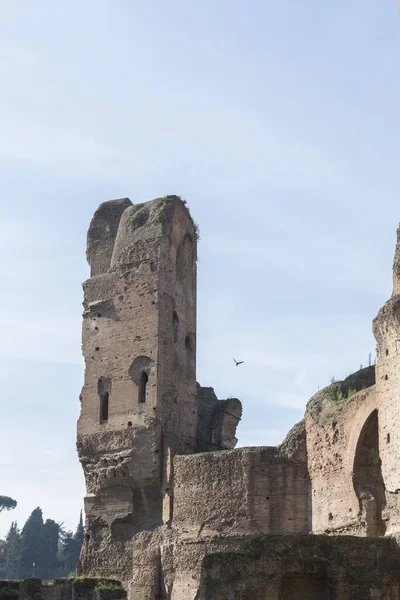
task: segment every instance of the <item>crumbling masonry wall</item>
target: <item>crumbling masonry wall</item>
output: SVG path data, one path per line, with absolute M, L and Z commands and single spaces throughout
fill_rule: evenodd
M 174 462 L 174 514 L 173 527 L 184 536 L 200 539 L 222 535 L 227 536 L 249 534 L 295 532 L 308 532 L 310 527 L 308 506 L 309 488 L 306 462 L 298 459 L 289 458 L 281 448 L 270 447 L 256 448 L 257 447 L 187 456 L 176 456 Z
M 336 533 L 360 535 L 372 535 L 373 520 L 376 527 L 375 535 L 380 535 L 377 510 L 371 490 L 373 486 L 372 478 L 364 483 L 357 479 L 359 471 L 355 462 L 360 438 L 365 424 L 376 411 L 376 388 L 372 386 L 355 393 L 347 400 L 339 397 L 346 394 L 350 389 L 354 392 L 357 387 L 374 382 L 374 366 L 359 374 L 359 379 L 352 377 L 353 385 L 348 382 L 339 382 L 322 390 L 311 399 L 307 407 L 306 414 L 308 465 L 311 482 L 312 531 L 316 533 Z M 376 455 L 379 450 L 376 444 Z
M 87 489 L 85 504 L 87 532 L 81 559 L 84 572 L 117 575 L 126 582 L 133 579 L 133 557 L 135 545 L 143 546 L 143 536 L 161 526 L 163 498 L 168 494 L 165 483 L 168 453 L 192 452 L 196 449 L 197 412 L 195 368 L 196 307 L 196 251 L 194 226 L 187 209 L 177 197 L 168 197 L 135 206 L 127 199 L 103 203 L 93 217 L 88 234 L 87 255 L 92 277 L 84 284 L 84 303 L 82 347 L 85 360 L 85 379 L 82 391 L 77 445 L 80 460 L 84 469 Z
M 261 536 L 248 543 L 241 551 L 213 553 L 207 556 L 203 563 L 200 589 L 196 600 L 225 600 L 229 599 L 250 600 L 392 600 L 400 597 L 400 551 L 393 539 L 377 539 L 372 543 L 366 539 L 345 536 L 341 537 L 285 535 L 283 536 Z
M 400 232 L 399 228 L 393 271 L 393 296 L 379 312 L 373 323 L 373 330 L 376 340 L 376 365 L 359 371 L 342 382 L 337 382 L 316 394 L 307 405 L 306 416 L 308 462 L 312 491 L 312 531 L 318 533 L 344 533 L 372 537 L 386 535 L 393 535 L 400 539 L 400 437 L 398 433 L 400 416 Z
M 174 516 L 168 537 L 164 539 L 162 563 L 170 593 L 166 597 L 172 600 L 195 600 L 201 583 L 203 561 L 209 553 L 240 550 L 254 537 L 261 533 L 308 532 L 310 527 L 309 495 L 310 491 L 305 450 L 305 429 L 303 421 L 293 429 L 280 447 L 249 448 L 174 457 Z
M 231 600 L 307 598 L 393 600 L 400 597 L 399 552 L 395 540 L 379 539 L 390 534 L 400 539 L 400 437 L 397 432 L 400 421 L 400 229 L 395 257 L 393 294 L 374 321 L 373 329 L 377 343 L 377 367 L 369 367 L 318 392 L 308 403 L 304 420 L 294 427 L 280 446 L 234 449 L 242 408 L 239 399 L 218 400 L 213 389 L 196 384 L 196 228 L 184 202 L 174 195 L 135 205 L 127 198 L 100 204 L 88 231 L 87 256 L 92 276 L 84 284 L 83 347 L 85 374 L 78 425 L 77 448 L 86 479 L 86 536 L 82 551 L 80 570 L 86 575 L 116 576 L 125 584 L 130 600 Z
M 95 213 L 88 230 L 87 255 L 92 277 L 83 284 L 84 300 L 82 346 L 85 363 L 85 377 L 81 395 L 81 409 L 78 425 L 77 447 L 86 482 L 85 510 L 86 518 L 86 536 L 81 555 L 81 568 L 84 573 L 118 576 L 129 588 L 131 596 L 140 593 L 143 598 L 153 598 L 160 585 L 162 527 L 169 526 L 173 517 L 173 458 L 175 454 L 190 454 L 207 444 L 208 449 L 234 447 L 236 426 L 241 416 L 241 405 L 238 399 L 219 403 L 215 396 L 211 410 L 197 412 L 205 403 L 198 393 L 201 388 L 196 383 L 196 228 L 184 203 L 177 196 L 169 196 L 134 206 L 128 198 L 102 203 Z
M 400 413 L 400 270 L 400 227 L 397 231 L 397 243 L 393 267 L 393 293 L 391 298 L 379 312 L 373 323 L 373 329 L 377 344 L 376 385 L 377 395 L 379 399 L 379 449 L 382 466 L 382 474 L 385 486 L 386 504 L 384 515 L 386 526 L 386 534 L 400 537 L 400 471 L 399 467 L 400 453 L 400 437 L 399 433 Z

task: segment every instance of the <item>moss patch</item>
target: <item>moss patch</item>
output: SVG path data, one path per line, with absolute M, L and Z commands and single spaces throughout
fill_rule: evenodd
M 314 421 L 319 422 L 332 416 L 335 412 L 344 408 L 350 398 L 359 391 L 369 388 L 375 384 L 375 366 L 372 366 L 362 369 L 352 374 L 342 381 L 335 382 L 316 393 L 310 400 L 307 405 L 307 411 L 312 417 Z
M 10 600 L 14 598 L 18 598 L 18 586 L 17 588 L 9 586 L 3 586 L 5 587 L 0 587 L 0 599 Z

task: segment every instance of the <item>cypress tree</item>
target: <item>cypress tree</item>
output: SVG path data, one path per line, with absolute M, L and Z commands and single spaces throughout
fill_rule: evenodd
M 78 542 L 80 547 L 82 546 L 84 540 L 85 532 L 85 531 L 83 523 L 82 509 L 80 512 L 80 517 L 79 521 L 74 537 Z
M 83 521 L 82 510 L 80 513 L 80 517 L 75 534 L 71 532 L 64 532 L 62 543 L 62 554 L 65 568 L 71 571 L 75 571 L 76 565 L 80 555 L 80 552 L 84 538 L 85 532 Z
M 64 563 L 64 567 L 70 572 L 75 571 L 77 561 L 79 557 L 80 549 L 79 543 L 73 536 L 72 532 L 66 532 L 62 544 L 62 551 Z
M 6 538 L 6 571 L 8 579 L 16 579 L 19 577 L 21 569 L 21 535 L 16 522 L 12 522 Z
M 43 522 L 42 510 L 38 507 L 33 510 L 30 516 L 23 527 L 21 534 L 21 561 L 24 571 L 28 577 L 31 572 L 33 563 L 38 561 L 41 535 L 42 534 Z
M 47 519 L 42 528 L 40 539 L 38 559 L 38 565 L 43 569 L 53 569 L 57 567 L 57 555 L 59 535 L 59 525 L 53 520 Z

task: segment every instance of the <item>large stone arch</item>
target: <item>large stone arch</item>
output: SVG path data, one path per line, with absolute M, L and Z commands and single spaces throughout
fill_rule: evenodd
M 354 462 L 357 446 L 361 432 L 367 420 L 377 407 L 376 394 L 375 385 L 367 390 L 363 391 L 363 393 L 368 392 L 362 400 L 356 413 L 352 416 L 351 423 L 351 427 L 346 431 L 348 432 L 346 436 L 348 440 L 346 456 L 346 465 L 348 473 L 353 471 Z
M 359 515 L 365 534 L 371 537 L 384 535 L 386 530 L 385 524 L 382 518 L 382 513 L 386 504 L 385 487 L 382 475 L 380 454 L 379 451 L 379 417 L 378 410 L 376 407 L 369 415 L 361 429 L 355 450 L 352 475 L 354 489 L 359 502 Z

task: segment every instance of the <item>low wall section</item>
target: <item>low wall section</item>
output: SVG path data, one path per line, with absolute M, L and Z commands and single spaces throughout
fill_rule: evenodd
M 256 447 L 202 454 L 174 457 L 174 487 L 173 528 L 182 535 L 198 539 L 221 535 L 228 536 L 254 533 L 309 532 L 309 521 L 308 500 L 309 492 L 306 462 L 297 457 L 289 458 L 281 448 L 269 447 Z

